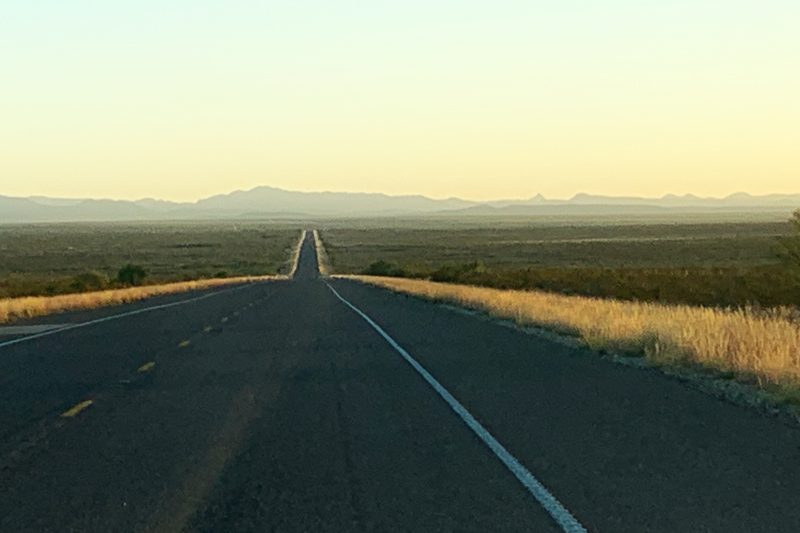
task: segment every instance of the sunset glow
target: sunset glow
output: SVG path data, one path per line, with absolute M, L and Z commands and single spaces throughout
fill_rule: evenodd
M 0 10 L 0 63 L 3 69 L 0 133 L 0 194 L 191 200 L 216 193 L 264 185 L 300 190 L 374 191 L 476 199 L 532 196 L 567 197 L 577 192 L 655 196 L 670 193 L 723 195 L 742 190 L 756 194 L 800 191 L 800 67 L 800 3 L 789 1 L 747 2 L 714 0 L 662 2 L 619 0 L 587 3 L 523 1 L 342 1 L 260 2 L 254 1 L 82 2 L 6 2 Z

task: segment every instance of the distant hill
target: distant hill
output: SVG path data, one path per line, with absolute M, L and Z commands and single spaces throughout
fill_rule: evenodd
M 136 220 L 149 218 L 150 214 L 149 210 L 133 202 L 108 200 L 80 200 L 74 203 L 58 199 L 37 200 L 25 198 L 17 198 L 0 196 L 0 222 L 45 222 L 119 220 Z
M 800 194 L 787 195 L 779 194 L 755 196 L 744 193 L 736 193 L 722 198 L 700 197 L 691 194 L 679 195 L 669 194 L 657 199 L 648 199 L 637 197 L 618 197 L 578 194 L 571 198 L 567 203 L 585 205 L 653 205 L 663 207 L 756 207 L 783 206 L 800 206 Z
M 567 200 L 552 200 L 536 194 L 533 198 L 477 202 L 455 198 L 435 199 L 417 195 L 397 196 L 374 193 L 320 192 L 298 192 L 263 186 L 249 190 L 217 195 L 194 202 L 171 202 L 149 198 L 135 201 L 54 198 L 38 196 L 25 198 L 0 196 L 0 222 L 7 223 L 85 221 L 110 221 L 273 217 L 277 218 L 435 215 L 444 216 L 483 216 L 487 215 L 528 216 L 534 215 L 659 214 L 674 212 L 759 211 L 786 210 L 800 208 L 800 194 L 755 196 L 740 192 L 723 198 L 704 198 L 691 195 L 668 195 L 658 198 L 620 197 L 578 194 Z
M 227 194 L 219 195 L 198 201 L 196 205 L 199 209 L 235 212 L 293 212 L 317 215 L 342 215 L 355 214 L 376 215 L 387 214 L 424 213 L 464 208 L 476 203 L 454 198 L 438 200 L 420 196 L 393 196 L 375 193 L 317 192 L 294 192 L 266 186 L 244 191 L 237 191 Z

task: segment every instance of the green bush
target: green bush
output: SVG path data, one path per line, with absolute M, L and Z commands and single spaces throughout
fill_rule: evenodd
M 99 272 L 92 271 L 80 274 L 75 276 L 69 287 L 71 291 L 76 292 L 92 291 L 101 290 L 107 288 L 109 281 L 108 276 Z
M 792 225 L 794 233 L 790 236 L 784 237 L 779 240 L 781 246 L 780 255 L 793 271 L 796 275 L 800 275 L 800 210 L 796 210 L 789 222 Z
M 456 282 L 470 277 L 487 273 L 487 268 L 480 262 L 476 261 L 460 265 L 450 265 L 441 267 L 430 274 L 430 279 L 434 281 L 447 282 Z
M 141 285 L 147 276 L 147 273 L 144 268 L 138 265 L 131 264 L 127 264 L 118 271 L 117 281 L 125 285 L 134 286 Z
M 403 269 L 396 265 L 382 260 L 371 263 L 367 269 L 363 273 L 367 275 L 380 276 L 405 277 L 406 273 Z

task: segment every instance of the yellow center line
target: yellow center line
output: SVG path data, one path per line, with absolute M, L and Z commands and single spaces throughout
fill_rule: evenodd
M 154 368 L 156 364 L 154 361 L 150 361 L 140 366 L 137 370 L 137 372 L 142 373 L 148 372 Z
M 189 346 L 191 343 L 192 342 L 188 340 L 184 340 L 179 343 L 178 347 L 183 348 Z
M 61 414 L 61 418 L 70 418 L 74 417 L 81 412 L 93 404 L 93 400 L 84 400 Z

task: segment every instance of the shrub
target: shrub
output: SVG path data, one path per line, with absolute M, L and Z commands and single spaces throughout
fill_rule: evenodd
M 794 231 L 793 235 L 781 239 L 780 242 L 781 247 L 780 254 L 784 260 L 796 274 L 800 275 L 800 209 L 794 212 L 792 217 L 789 221 L 793 227 Z
M 98 290 L 102 290 L 108 286 L 109 280 L 105 274 L 98 272 L 93 271 L 76 275 L 70 284 L 70 289 L 76 292 L 80 292 Z
M 121 284 L 136 286 L 141 285 L 147 275 L 147 273 L 144 268 L 138 265 L 131 264 L 127 264 L 118 271 L 117 279 Z
M 397 265 L 381 260 L 374 262 L 363 272 L 367 275 L 382 276 L 405 277 L 405 271 Z
M 486 274 L 487 270 L 483 263 L 477 261 L 460 265 L 454 265 L 444 266 L 431 273 L 430 277 L 432 281 L 447 282 L 455 282 L 479 275 Z

